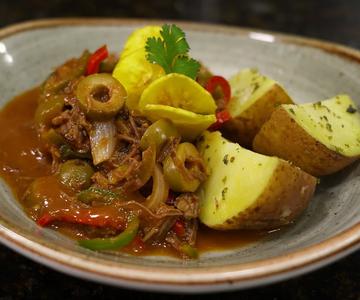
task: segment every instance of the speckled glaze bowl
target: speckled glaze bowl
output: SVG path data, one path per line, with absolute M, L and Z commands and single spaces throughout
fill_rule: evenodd
M 38 228 L 24 213 L 4 182 L 0 182 L 0 239 L 2 243 L 35 260 L 68 274 L 119 286 L 160 291 L 183 292 L 206 292 L 244 288 L 278 281 L 316 269 L 360 248 L 360 165 L 356 163 L 338 174 L 322 179 L 310 206 L 295 224 L 260 242 L 229 251 L 211 252 L 205 253 L 197 260 L 183 261 L 167 257 L 133 257 L 122 253 L 116 256 L 91 252 L 78 246 L 75 242 L 50 230 Z M 216 73 L 228 76 L 245 67 L 254 67 L 281 82 L 298 103 L 321 100 L 339 93 L 349 93 L 360 106 L 360 52 L 341 46 L 302 38 L 230 27 L 184 23 L 179 24 L 185 29 L 192 49 L 192 56 L 199 58 Z M 85 47 L 92 50 L 105 43 L 114 51 L 120 51 L 128 34 L 138 27 L 151 22 L 142 20 L 90 20 L 68 19 L 64 20 L 44 20 L 16 25 L 0 30 L 0 105 L 2 106 L 14 96 L 42 82 L 53 68 L 68 58 L 79 55 Z

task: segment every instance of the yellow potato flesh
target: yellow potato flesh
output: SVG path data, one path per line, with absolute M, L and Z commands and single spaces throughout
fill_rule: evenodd
M 310 135 L 328 148 L 345 156 L 351 157 L 360 155 L 360 115 L 358 112 L 355 104 L 348 95 L 338 95 L 336 97 L 316 103 L 311 103 L 299 105 L 281 105 L 299 125 Z
M 143 110 L 144 115 L 150 120 L 154 122 L 160 119 L 167 119 L 171 121 L 175 126 L 178 130 L 180 134 L 185 140 L 192 141 L 217 120 L 214 114 L 208 115 L 202 115 L 191 112 L 186 110 L 165 105 L 151 104 L 147 104 Z
M 267 186 L 278 164 L 279 159 L 272 157 L 268 157 L 245 149 L 234 143 L 232 143 L 221 137 L 220 132 L 204 132 L 203 139 L 198 146 L 201 154 L 210 173 L 208 179 L 203 183 L 198 192 L 200 199 L 200 220 L 206 225 L 210 227 L 218 227 L 239 214 L 255 203 L 258 198 Z
M 216 109 L 216 104 L 211 94 L 195 81 L 184 75 L 175 73 L 171 73 L 155 80 L 144 90 L 139 103 L 140 110 L 144 109 L 147 104 L 156 104 L 169 106 L 186 110 L 199 114 L 214 114 Z
M 232 97 L 228 105 L 228 109 L 232 117 L 237 117 L 265 94 L 277 83 L 273 80 L 260 74 L 257 70 L 253 69 L 245 69 L 229 79 L 230 84 L 232 92 Z

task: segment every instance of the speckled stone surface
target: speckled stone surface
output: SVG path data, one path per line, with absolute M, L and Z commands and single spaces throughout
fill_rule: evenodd
M 315 5 L 310 1 L 299 1 L 291 6 L 284 1 L 250 1 L 246 4 L 241 5 L 234 1 L 153 1 L 151 6 L 145 1 L 79 1 L 75 4 L 71 1 L 33 1 L 0 1 L 0 25 L 10 24 L 16 21 L 41 17 L 70 16 L 84 15 L 89 16 L 127 16 L 188 19 L 204 21 L 222 22 L 309 35 L 341 42 L 353 46 L 360 46 L 360 37 L 356 25 L 360 24 L 356 19 L 356 12 L 360 5 L 357 1 L 343 1 L 339 4 L 334 1 L 317 1 Z M 13 299 L 24 298 L 43 299 L 78 298 L 111 299 L 127 297 L 137 298 L 166 299 L 165 295 L 159 295 L 151 293 L 142 293 L 113 288 L 97 284 L 90 283 L 57 273 L 30 261 L 2 247 L 0 253 L 0 299 Z M 360 275 L 359 252 L 329 267 L 302 277 L 268 287 L 233 293 L 225 294 L 221 297 L 230 299 L 360 299 Z M 217 299 L 220 295 L 212 295 L 204 297 Z

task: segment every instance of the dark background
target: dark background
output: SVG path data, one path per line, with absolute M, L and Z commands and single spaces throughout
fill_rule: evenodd
M 284 32 L 329 40 L 360 48 L 360 0 L 319 0 L 315 1 L 305 0 L 255 0 L 249 1 L 221 0 L 175 0 L 171 1 L 159 0 L 101 0 L 95 1 L 79 0 L 75 1 L 67 0 L 0 0 L 0 27 L 22 21 L 41 18 L 86 16 L 87 17 L 124 17 L 176 19 L 237 25 Z M 270 286 L 230 293 L 199 296 L 177 296 L 131 291 L 88 282 L 64 275 L 32 262 L 0 245 L 0 300 L 29 298 L 30 299 L 121 299 L 155 299 L 159 300 L 171 298 L 176 299 L 194 299 L 203 298 L 209 300 L 222 298 L 243 300 L 254 299 L 290 300 L 297 299 L 351 299 L 360 300 L 360 251 L 330 266 L 303 276 Z

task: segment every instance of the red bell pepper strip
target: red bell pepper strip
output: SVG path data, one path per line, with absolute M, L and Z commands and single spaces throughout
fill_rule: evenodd
M 213 94 L 218 86 L 221 88 L 223 94 L 223 98 L 226 105 L 228 103 L 231 97 L 231 88 L 229 83 L 224 77 L 220 76 L 212 76 L 207 82 L 205 86 L 205 88 L 209 93 Z
M 211 130 L 216 130 L 220 129 L 223 124 L 231 119 L 231 115 L 230 114 L 227 110 L 223 110 L 216 113 L 216 119 L 217 119 L 216 123 L 212 124 L 209 128 Z
M 92 226 L 97 227 L 106 227 L 113 228 L 117 230 L 122 230 L 126 222 L 122 217 L 113 218 L 113 216 L 109 216 L 101 214 L 89 209 L 82 209 L 75 212 L 71 212 L 68 210 L 61 210 L 53 214 L 47 213 L 43 214 L 37 221 L 37 224 L 43 227 L 47 226 L 57 221 L 62 222 L 72 223 Z
M 145 250 L 146 245 L 145 244 L 141 237 L 138 234 L 133 240 L 129 246 L 132 251 L 136 253 L 139 253 Z
M 184 222 L 180 221 L 182 220 L 177 220 L 173 226 L 172 228 L 174 232 L 175 232 L 178 237 L 183 237 L 185 234 L 185 226 Z
M 86 71 L 86 75 L 89 75 L 94 74 L 99 72 L 100 64 L 102 61 L 106 59 L 109 55 L 108 50 L 106 45 L 103 46 L 95 51 L 90 57 L 88 61 Z
M 50 224 L 54 221 L 55 218 L 48 213 L 43 214 L 37 221 L 37 224 L 41 226 L 42 227 L 44 227 Z

